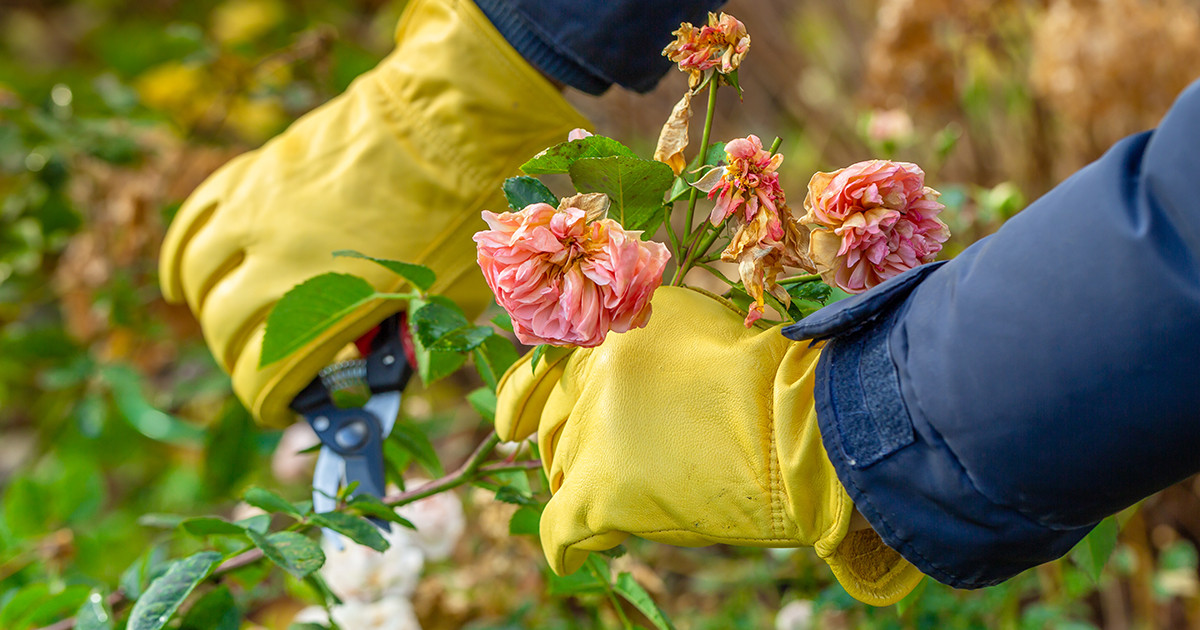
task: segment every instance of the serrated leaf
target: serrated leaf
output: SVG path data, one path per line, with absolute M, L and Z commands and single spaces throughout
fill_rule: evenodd
M 312 522 L 342 534 L 359 544 L 363 545 L 380 552 L 385 551 L 390 546 L 377 527 L 363 518 L 340 512 L 315 513 L 311 518 Z
M 410 329 L 414 341 L 418 372 L 423 383 L 427 386 L 454 372 L 465 363 L 467 355 L 459 352 L 446 352 L 429 349 L 421 340 L 418 328 L 410 316 L 409 321 Z M 466 318 L 453 302 L 441 296 L 430 296 L 429 300 L 413 300 L 410 304 L 411 313 L 417 313 L 429 305 L 435 304 L 455 312 L 466 322 Z
M 612 156 L 599 158 L 586 158 L 578 160 L 571 165 L 569 171 L 572 181 L 580 192 L 600 192 L 609 196 L 613 201 L 608 217 L 616 220 L 627 230 L 645 230 L 656 220 L 661 220 L 664 197 L 674 178 L 674 174 L 669 166 L 661 162 L 628 156 Z
M 539 535 L 540 529 L 540 522 L 541 512 L 533 507 L 523 506 L 514 512 L 509 524 L 509 531 L 511 535 L 531 535 L 535 536 Z
M 476 349 L 472 353 L 475 366 L 481 378 L 488 388 L 495 390 L 499 380 L 509 367 L 519 359 L 518 352 L 508 339 L 500 335 L 493 335 L 487 339 Z
M 788 309 L 789 316 L 796 320 L 800 320 L 823 307 L 830 298 L 832 291 L 831 287 L 823 282 L 817 280 L 795 283 L 780 282 L 791 298 L 791 303 Z
M 180 523 L 180 527 L 189 534 L 199 537 L 215 535 L 224 535 L 241 536 L 245 534 L 245 528 L 216 517 L 201 516 L 186 519 Z
M 471 407 L 485 419 L 491 422 L 495 422 L 495 417 L 497 401 L 496 395 L 494 391 L 487 387 L 481 387 L 469 393 L 466 398 Z
M 604 136 L 594 135 L 580 139 L 565 142 L 547 149 L 521 166 L 522 172 L 532 175 L 537 174 L 567 173 L 572 165 L 580 159 L 614 156 L 623 156 L 634 157 L 636 153 L 616 140 Z
M 472 351 L 479 347 L 485 340 L 496 333 L 491 326 L 467 326 L 452 331 L 444 335 L 429 347 L 432 351 L 449 352 L 458 352 L 463 353 Z
M 1093 582 L 1098 582 L 1104 567 L 1117 545 L 1119 529 L 1116 518 L 1111 516 L 1104 519 L 1076 545 L 1072 556 Z
M 495 499 L 502 502 L 523 506 L 533 507 L 541 505 L 526 493 L 512 485 L 505 485 L 497 488 L 495 495 Z
M 179 607 L 196 586 L 205 579 L 209 572 L 221 559 L 221 554 L 210 550 L 192 555 L 173 564 L 164 575 L 152 582 L 143 595 L 135 603 L 127 626 L 128 630 L 159 630 L 167 624 Z
M 469 323 L 461 312 L 443 304 L 435 302 L 429 302 L 412 312 L 410 321 L 417 337 L 424 346 L 433 349 L 434 345 L 443 337 L 456 330 L 466 327 Z
M 391 435 L 387 439 L 394 441 L 411 454 L 426 471 L 435 478 L 444 476 L 445 472 L 435 451 L 427 436 L 419 429 L 410 423 L 404 422 L 397 422 Z
M 644 588 L 636 582 L 630 573 L 620 573 L 613 585 L 614 591 L 635 607 L 660 630 L 673 630 L 673 625 Z
M 247 533 L 253 543 L 263 551 L 265 557 L 298 579 L 301 579 L 320 568 L 325 562 L 325 555 L 318 544 L 300 533 L 287 531 L 277 532 L 265 536 L 249 529 Z
M 349 502 L 349 507 L 356 510 L 363 515 L 372 517 L 398 524 L 414 531 L 416 527 L 412 522 L 396 513 L 395 508 L 387 505 L 374 496 L 363 494 L 358 494 Z
M 183 619 L 180 630 L 239 630 L 241 621 L 241 613 L 232 594 L 226 586 L 222 585 L 207 593 L 191 605 Z
M 75 630 L 113 630 L 113 614 L 107 603 L 105 595 L 99 591 L 94 591 L 80 607 L 75 616 Z
M 333 252 L 333 256 L 340 257 L 356 258 L 371 261 L 406 279 L 411 285 L 422 292 L 426 292 L 432 287 L 436 280 L 436 273 L 428 267 L 422 265 L 395 260 L 374 257 L 366 255 L 354 250 L 340 250 Z
M 544 203 L 554 206 L 558 206 L 558 199 L 549 188 L 536 178 L 525 176 L 507 178 L 502 185 L 502 189 L 505 195 L 510 208 L 515 212 L 519 212 L 529 205 L 537 203 Z
M 259 366 L 266 366 L 285 357 L 306 345 L 328 329 L 363 305 L 375 298 L 376 292 L 366 280 L 349 274 L 327 273 L 309 279 L 285 293 L 267 317 Z
M 303 513 L 290 502 L 270 490 L 253 485 L 244 492 L 243 499 L 246 503 L 270 513 L 283 513 L 299 518 L 303 518 Z

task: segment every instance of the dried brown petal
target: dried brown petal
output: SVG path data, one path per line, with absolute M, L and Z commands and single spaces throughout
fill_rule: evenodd
M 583 193 L 561 199 L 558 208 L 559 212 L 569 208 L 576 208 L 585 211 L 585 222 L 591 222 L 606 217 L 612 201 L 605 193 Z
M 660 135 L 654 155 L 654 159 L 667 164 L 671 167 L 675 175 L 679 175 L 686 166 L 686 160 L 683 154 L 684 150 L 689 144 L 689 122 L 691 115 L 691 101 L 693 93 L 689 89 L 674 107 L 668 119 L 661 129 Z

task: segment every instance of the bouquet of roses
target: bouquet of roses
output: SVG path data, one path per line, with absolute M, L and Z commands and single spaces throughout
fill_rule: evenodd
M 498 302 L 511 316 L 514 332 L 523 343 L 587 347 L 599 345 L 607 334 L 644 326 L 650 316 L 652 293 L 662 284 L 668 261 L 675 261 L 670 284 L 680 285 L 694 267 L 706 269 L 730 286 L 729 298 L 745 307 L 747 327 L 765 317 L 769 303 L 781 318 L 799 319 L 829 300 L 834 288 L 858 294 L 912 267 L 934 260 L 950 233 L 939 217 L 938 191 L 924 185 L 924 172 L 914 164 L 874 159 L 811 177 L 804 202 L 805 214 L 797 219 L 788 205 L 778 170 L 784 158 L 777 140 L 767 149 L 756 135 L 709 144 L 718 88 L 726 84 L 741 93 L 736 73 L 751 44 L 744 25 L 733 16 L 710 14 L 706 26 L 683 24 L 663 53 L 689 75 L 689 87 L 663 126 L 653 160 L 640 158 L 618 141 L 576 129 L 565 142 L 547 149 L 521 166 L 526 175 L 509 179 L 503 186 L 512 211 L 482 213 L 490 229 L 477 232 L 478 262 Z M 705 90 L 709 93 L 701 144 L 690 164 L 686 156 L 693 99 Z M 579 193 L 560 199 L 532 175 L 567 173 Z M 713 204 L 707 219 L 694 226 L 697 202 L 702 192 Z M 737 264 L 738 280 L 731 280 L 711 264 L 720 261 Z M 675 205 L 687 200 L 682 230 L 676 233 Z M 662 225 L 670 243 L 647 240 Z M 781 278 L 786 267 L 804 274 Z M 718 253 L 709 253 L 719 241 L 724 245 Z

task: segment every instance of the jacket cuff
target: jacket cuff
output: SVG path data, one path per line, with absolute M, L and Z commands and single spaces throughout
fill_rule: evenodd
M 974 485 L 960 462 L 932 426 L 912 417 L 904 398 L 894 356 L 908 296 L 938 265 L 923 266 L 891 280 L 872 291 L 836 303 L 783 331 L 791 339 L 828 339 L 817 368 L 814 395 L 822 441 L 837 474 L 858 509 L 884 542 L 928 576 L 956 588 L 979 588 L 997 584 L 1026 569 L 1064 555 L 1092 528 L 1051 529 L 987 498 Z

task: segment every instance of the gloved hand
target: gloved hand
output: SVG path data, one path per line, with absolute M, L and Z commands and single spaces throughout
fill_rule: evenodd
M 375 69 L 359 78 L 344 94 L 305 117 L 263 147 L 232 160 L 197 189 L 185 203 L 167 232 L 160 259 L 161 288 L 169 301 L 186 301 L 201 323 L 208 344 L 221 366 L 232 375 L 234 389 L 258 420 L 277 426 L 291 423 L 290 400 L 344 347 L 400 307 L 394 301 L 362 307 L 301 351 L 261 370 L 258 366 L 265 317 L 278 299 L 293 286 L 320 273 L 335 271 L 365 276 L 379 291 L 396 291 L 403 282 L 370 262 L 331 256 L 338 249 L 354 249 L 370 255 L 429 265 L 438 274 L 433 290 L 451 296 L 469 312 L 482 310 L 491 297 L 476 267 L 471 234 L 481 227 L 480 209 L 506 210 L 499 184 L 537 151 L 563 140 L 571 129 L 588 125 L 557 91 L 507 44 L 470 0 L 412 0 L 397 29 L 397 48 Z
M 768 547 L 812 546 L 851 595 L 869 604 L 888 605 L 908 594 L 922 578 L 917 569 L 884 544 L 872 529 L 848 532 L 853 506 L 830 464 L 819 434 L 812 393 L 819 350 L 784 338 L 777 329 L 744 328 L 743 314 L 724 301 L 687 288 L 663 287 L 656 291 L 648 327 L 610 336 L 600 346 L 546 357 L 533 371 L 527 357 L 510 368 L 499 385 L 496 430 L 503 440 L 520 440 L 535 432 L 553 495 L 541 517 L 540 536 L 550 566 L 557 574 L 571 573 L 580 567 L 589 552 L 616 547 L 630 534 L 675 545 L 698 546 L 716 543 Z

